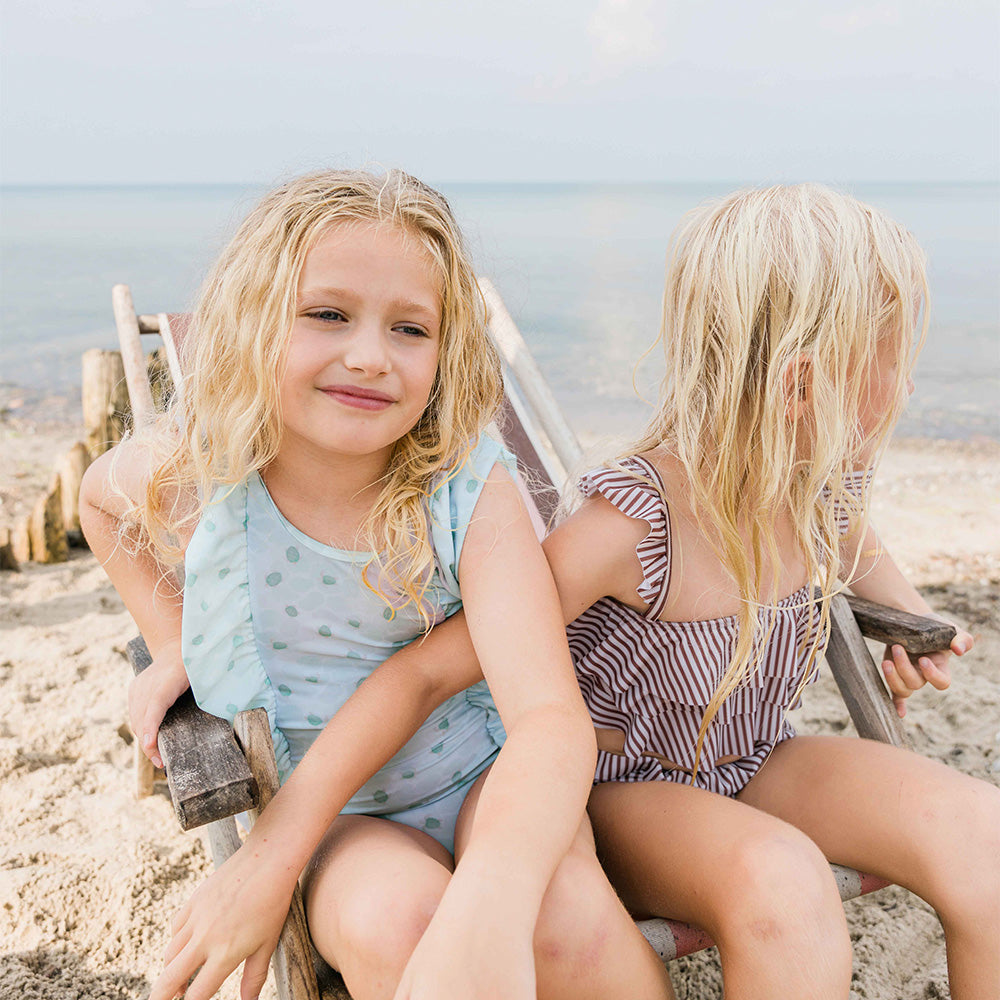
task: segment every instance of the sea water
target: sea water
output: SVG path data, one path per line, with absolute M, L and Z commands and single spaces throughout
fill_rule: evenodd
M 443 184 L 471 244 L 478 271 L 494 281 L 576 431 L 582 434 L 635 435 L 649 415 L 659 376 L 656 352 L 635 372 L 636 362 L 658 334 L 667 238 L 685 212 L 737 185 Z M 204 272 L 262 189 L 247 186 L 143 187 L 7 187 L 0 189 L 0 380 L 8 391 L 28 398 L 78 392 L 81 353 L 88 348 L 116 346 L 109 291 L 115 282 L 129 283 L 139 312 L 189 310 Z M 930 334 L 916 373 L 917 388 L 900 428 L 900 434 L 945 438 L 1000 437 L 1000 185 L 990 184 L 852 185 L 850 192 L 888 212 L 912 230 L 928 254 L 932 301 Z

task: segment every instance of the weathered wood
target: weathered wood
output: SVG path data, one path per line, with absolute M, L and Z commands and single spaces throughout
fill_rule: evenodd
M 11 529 L 5 527 L 0 530 L 0 570 L 15 571 L 20 571 L 20 562 L 15 555 Z
M 253 808 L 258 800 L 257 786 L 228 722 L 198 708 L 189 689 L 167 711 L 158 733 L 158 750 L 164 762 L 171 798 L 182 829 L 188 830 Z M 128 657 L 137 675 L 152 662 L 143 639 L 132 639 L 127 648 Z
M 550 477 L 554 486 L 559 487 L 580 462 L 583 453 L 575 435 L 564 418 L 542 374 L 496 289 L 488 279 L 479 279 L 479 285 L 488 308 L 490 331 L 506 362 L 513 373 L 531 411 L 532 424 L 540 427 L 548 438 L 561 468 L 550 468 Z
M 154 415 L 153 397 L 146 376 L 146 365 L 140 335 L 140 330 L 129 287 L 123 284 L 116 284 L 112 290 L 112 303 L 121 352 L 122 374 L 126 381 L 128 397 L 135 426 L 142 426 Z
M 321 1000 L 313 963 L 313 955 L 300 888 L 296 885 L 288 914 L 272 962 L 276 987 L 280 996 L 289 1000 Z M 264 709 L 241 712 L 234 721 L 234 727 L 259 790 L 258 812 L 264 810 L 278 790 L 279 782 L 269 722 Z
M 82 478 L 90 462 L 89 451 L 83 442 L 78 442 L 57 462 L 56 471 L 61 485 L 63 520 L 69 543 L 75 546 L 85 546 L 79 518 L 79 495 Z
M 91 349 L 83 354 L 83 376 L 82 393 L 83 415 L 86 432 L 86 445 L 91 458 L 96 458 L 121 440 L 130 414 L 129 395 L 125 380 L 125 371 L 120 352 Z
M 68 556 L 68 546 L 65 526 L 63 520 L 63 506 L 61 485 L 57 476 L 44 494 L 38 498 L 32 510 L 29 522 L 29 529 L 31 558 L 38 563 L 55 563 L 67 561 Z
M 235 819 L 231 816 L 215 821 L 208 825 L 207 833 L 214 866 L 218 868 L 241 847 L 241 841 Z
M 173 393 L 173 380 L 171 376 L 166 353 L 163 348 L 158 348 L 146 355 L 146 367 L 147 379 L 152 395 L 154 410 L 161 413 L 166 407 Z
M 11 546 L 14 557 L 20 564 L 31 560 L 30 523 L 31 517 L 30 513 L 18 520 L 11 529 Z
M 887 644 L 900 644 L 911 654 L 918 655 L 948 649 L 956 634 L 956 629 L 950 624 L 885 606 L 853 595 L 845 595 L 862 635 Z
M 136 738 L 134 748 L 135 793 L 138 800 L 152 795 L 154 789 L 156 773 L 156 767 L 142 750 L 140 740 Z
M 903 729 L 892 702 L 883 684 L 879 670 L 873 660 L 845 597 L 839 595 L 832 598 L 830 606 L 831 632 L 826 657 L 859 736 L 909 748 L 910 742 Z

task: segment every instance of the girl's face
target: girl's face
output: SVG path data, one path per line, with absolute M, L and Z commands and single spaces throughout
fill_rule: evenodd
M 900 338 L 894 334 L 888 334 L 881 337 L 876 353 L 869 363 L 861 393 L 859 412 L 859 426 L 866 440 L 872 436 L 888 413 L 890 428 L 897 421 L 914 386 L 912 380 L 908 376 L 905 382 L 905 394 L 901 394 L 899 388 Z
M 298 445 L 321 460 L 338 455 L 358 457 L 383 453 L 387 462 L 392 445 L 415 425 L 426 407 L 436 373 L 440 344 L 442 290 L 440 278 L 429 254 L 414 238 L 394 227 L 347 222 L 327 229 L 307 255 L 297 290 L 297 304 L 280 391 L 283 422 L 282 449 Z

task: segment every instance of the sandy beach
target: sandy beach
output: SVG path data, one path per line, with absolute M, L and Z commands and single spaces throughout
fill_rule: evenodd
M 130 673 L 123 650 L 136 628 L 91 554 L 75 550 L 69 562 L 0 575 L 0 997 L 46 1000 L 143 998 L 161 964 L 169 920 L 211 868 L 201 836 L 181 833 L 165 794 L 138 801 L 132 795 L 132 737 L 126 724 L 126 691 Z M 919 751 L 989 781 L 1000 784 L 1000 444 L 905 441 L 894 445 L 879 476 L 875 518 L 891 551 L 939 610 L 961 620 L 978 638 L 977 649 L 955 665 L 953 686 L 947 693 L 922 693 L 913 699 L 906 724 Z M 942 932 L 931 910 L 902 889 L 892 888 L 846 905 L 856 955 L 852 998 L 863 1000 L 924 1000 L 948 996 Z M 48 480 L 52 462 L 80 435 L 71 421 L 31 422 L 13 410 L 0 424 L 0 527 L 27 508 Z M 805 732 L 852 732 L 832 682 L 826 675 L 808 694 L 796 724 Z M 674 964 L 672 971 L 680 998 L 706 1000 L 722 997 L 717 954 L 712 950 Z M 236 998 L 238 982 L 233 977 L 219 996 Z

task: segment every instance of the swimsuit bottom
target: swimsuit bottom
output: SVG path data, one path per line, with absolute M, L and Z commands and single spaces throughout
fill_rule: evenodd
M 699 769 L 693 780 L 691 774 L 684 769 L 667 767 L 653 757 L 631 758 L 622 754 L 599 750 L 594 784 L 615 781 L 633 782 L 666 781 L 688 785 L 731 797 L 737 796 L 759 770 L 776 745 L 795 735 L 794 730 L 787 723 L 776 741 L 760 741 L 755 744 L 753 753 L 737 760 L 719 764 L 710 769 Z

